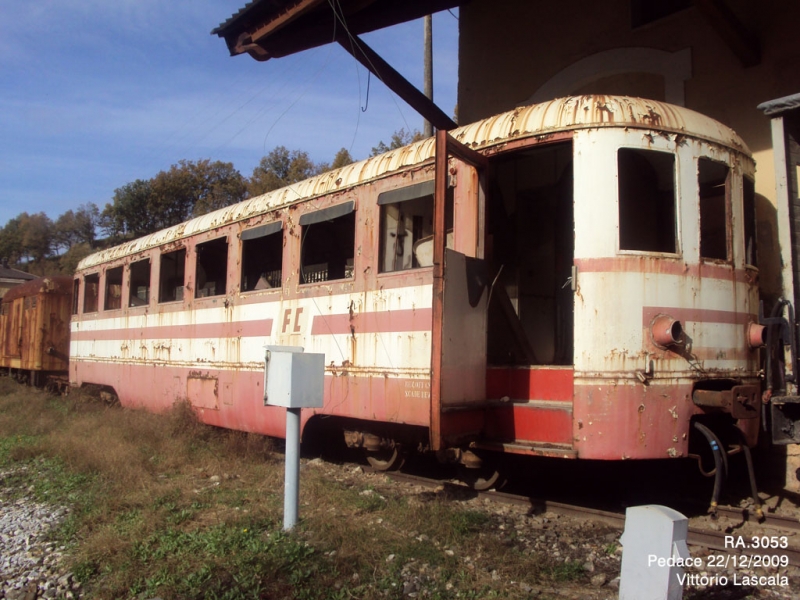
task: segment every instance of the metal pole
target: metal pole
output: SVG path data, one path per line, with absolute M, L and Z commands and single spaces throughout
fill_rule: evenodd
M 433 100 L 433 78 L 432 55 L 432 15 L 426 15 L 424 18 L 424 94 L 428 99 Z M 433 127 L 430 121 L 426 119 L 424 122 L 424 137 L 430 137 L 433 135 Z
M 284 521 L 284 530 L 291 530 L 298 520 L 299 500 L 300 433 L 300 408 L 286 408 L 285 471 Z

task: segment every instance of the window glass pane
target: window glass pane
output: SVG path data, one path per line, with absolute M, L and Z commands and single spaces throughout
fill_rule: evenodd
M 130 288 L 129 307 L 143 306 L 149 304 L 150 294 L 150 283 L 151 267 L 149 258 L 131 264 L 130 269 Z
M 302 226 L 301 251 L 301 283 L 310 283 L 349 278 L 353 278 L 353 269 L 355 237 L 355 212 L 351 212 L 330 220 Z
M 196 267 L 195 285 L 196 291 L 194 295 L 198 298 L 221 295 L 226 293 L 227 264 L 228 250 L 227 238 L 219 238 L 214 240 L 196 245 L 196 252 L 197 256 Z
M 619 241 L 621 250 L 628 250 L 673 253 L 677 251 L 676 236 L 675 163 L 674 155 L 663 152 L 623 148 L 618 153 L 619 222 Z
M 247 239 L 243 234 L 242 255 L 241 290 L 243 292 L 281 287 L 282 279 L 282 262 L 283 240 L 282 230 L 279 230 L 268 235 Z
M 105 291 L 104 310 L 115 310 L 121 308 L 121 296 L 122 284 L 123 266 L 107 269 L 105 277 Z
M 159 303 L 183 300 L 186 250 L 182 247 L 181 249 L 161 255 L 160 266 L 159 291 Z
M 96 312 L 98 309 L 99 287 L 99 274 L 95 273 L 84 277 L 84 301 L 83 312 L 86 313 Z
M 729 236 L 728 221 L 726 217 L 727 211 L 729 176 L 729 169 L 727 165 L 704 158 L 700 158 L 698 165 L 698 177 L 700 220 L 700 254 L 701 258 L 728 260 Z
M 754 182 L 750 179 L 745 177 L 743 180 L 743 202 L 744 220 L 745 252 L 745 264 L 753 266 L 757 266 L 757 247 L 756 224 L 755 191 Z

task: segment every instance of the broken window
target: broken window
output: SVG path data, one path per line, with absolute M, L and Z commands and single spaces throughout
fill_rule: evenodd
M 151 267 L 149 258 L 132 263 L 130 266 L 130 285 L 129 306 L 134 307 L 148 305 L 150 298 L 150 283 Z
M 227 238 L 223 237 L 199 244 L 195 248 L 197 257 L 195 279 L 195 297 L 200 298 L 221 295 L 225 295 L 226 289 L 228 246 Z
M 186 249 L 181 247 L 181 249 L 161 255 L 160 266 L 159 289 L 159 303 L 183 300 L 185 267 Z
M 671 253 L 677 253 L 676 216 L 675 157 L 670 153 L 647 150 L 621 148 L 618 152 L 619 230 L 619 240 L 620 250 L 626 250 Z
M 380 209 L 380 272 L 392 272 L 422 267 L 433 266 L 433 257 L 434 181 L 427 181 L 410 186 L 382 193 L 378 198 Z M 446 209 L 446 224 L 448 247 L 452 247 L 453 210 L 453 198 L 452 189 L 448 189 Z
M 355 237 L 355 219 L 354 202 L 350 202 L 302 215 L 299 222 L 302 228 L 301 245 L 301 260 L 300 279 L 301 283 L 312 283 L 349 278 L 353 278 Z
M 755 188 L 754 181 L 744 176 L 743 181 L 743 198 L 745 253 L 745 265 L 757 266 L 757 246 L 756 223 Z
M 122 286 L 123 266 L 107 269 L 105 277 L 105 291 L 104 310 L 115 310 L 121 308 L 121 298 Z
M 700 157 L 698 164 L 699 207 L 700 211 L 700 257 L 706 259 L 729 260 L 729 231 L 727 215 L 729 178 L 731 169 L 725 164 Z
M 84 276 L 84 297 L 83 312 L 88 313 L 97 312 L 98 308 L 99 288 L 99 274 L 97 273 Z
M 274 288 L 280 288 L 282 283 L 282 255 L 283 245 L 282 222 L 278 221 L 243 231 L 241 235 L 242 251 L 241 292 Z

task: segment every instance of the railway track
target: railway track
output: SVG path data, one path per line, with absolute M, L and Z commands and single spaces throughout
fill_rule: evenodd
M 734 554 L 753 554 L 777 556 L 786 556 L 790 565 L 800 568 L 800 520 L 767 514 L 764 521 L 760 523 L 745 509 L 739 509 L 732 507 L 718 507 L 720 531 L 694 526 L 690 518 L 687 543 L 692 546 Z M 625 519 L 624 513 L 501 492 L 493 491 L 482 492 L 469 490 L 477 497 L 495 502 L 525 507 L 538 513 L 549 512 L 569 517 L 599 521 L 607 524 L 620 530 L 624 529 Z M 768 532 L 759 531 L 758 534 L 775 536 L 786 535 L 795 544 L 787 548 L 731 548 L 725 541 L 725 536 L 742 535 L 748 539 L 752 533 L 746 534 L 739 532 L 745 524 L 755 525 L 761 528 L 768 528 Z M 386 472 L 387 477 L 397 482 L 411 483 L 427 487 L 448 487 L 462 492 L 467 487 L 455 483 L 397 472 Z

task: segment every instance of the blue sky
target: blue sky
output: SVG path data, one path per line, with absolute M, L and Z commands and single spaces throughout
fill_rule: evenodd
M 209 32 L 244 6 L 248 0 L 41 0 L 37 2 L 0 1 L 0 227 L 21 212 L 48 214 L 52 219 L 89 201 L 103 208 L 117 188 L 137 179 L 148 179 L 181 160 L 209 159 L 230 162 L 248 178 L 262 156 L 279 145 L 308 152 L 314 161 L 331 161 L 338 150 L 345 146 L 357 160 L 368 156 L 370 149 L 399 129 L 422 129 L 421 117 L 372 77 L 367 108 L 367 71 L 337 45 L 329 45 L 292 56 L 260 63 L 248 56 L 230 57 L 224 41 Z M 363 36 L 372 47 L 414 84 L 422 88 L 422 21 L 416 21 Z M 457 89 L 457 12 L 434 15 L 434 99 L 448 115 L 454 112 Z

